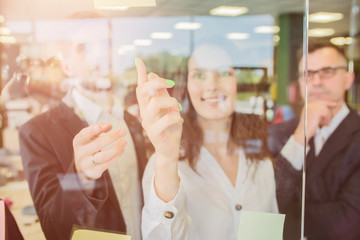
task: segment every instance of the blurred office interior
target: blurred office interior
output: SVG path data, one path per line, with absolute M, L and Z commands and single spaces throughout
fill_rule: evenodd
M 37 115 L 57 105 L 76 81 L 64 69 L 64 54 L 62 49 L 69 41 L 84 41 L 90 39 L 82 39 L 82 28 L 89 32 L 92 42 L 101 43 L 100 47 L 94 44 L 84 46 L 92 68 L 92 76 L 96 81 L 95 89 L 100 92 L 114 91 L 124 108 L 135 116 L 140 117 L 135 95 L 137 77 L 134 62 L 135 57 L 141 57 L 147 65 L 147 70 L 168 79 L 176 79 L 182 73 L 179 68 L 198 43 L 206 38 L 237 49 L 234 64 L 238 87 L 237 92 L 236 111 L 261 115 L 270 124 L 278 123 L 299 115 L 302 102 L 297 83 L 297 64 L 296 51 L 304 47 L 304 33 L 308 32 L 308 39 L 312 41 L 328 42 L 344 49 L 350 61 L 349 66 L 350 70 L 355 72 L 356 82 L 348 92 L 347 99 L 349 105 L 360 113 L 360 0 L 310 0 L 309 17 L 309 28 L 304 27 L 305 0 L 201 0 L 156 0 L 156 6 L 126 6 L 115 0 L 108 6 L 101 6 L 101 1 L 91 0 L 0 0 L 0 85 L 2 90 L 0 110 L 0 198 L 5 199 L 16 220 L 25 239 L 44 239 L 32 202 L 23 171 L 19 154 L 18 129 L 25 122 Z

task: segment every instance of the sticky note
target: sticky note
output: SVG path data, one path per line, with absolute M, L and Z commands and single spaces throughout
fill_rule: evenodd
M 131 240 L 131 236 L 114 233 L 98 231 L 93 230 L 81 229 L 76 229 L 78 230 L 74 230 L 71 240 Z
M 0 239 L 5 239 L 5 228 L 6 230 L 5 223 L 5 204 L 3 200 L 0 200 Z
M 284 214 L 267 213 L 257 212 L 243 211 L 241 215 L 240 220 L 238 236 L 238 240 L 265 240 L 263 239 L 270 240 L 283 240 L 283 228 L 285 216 Z

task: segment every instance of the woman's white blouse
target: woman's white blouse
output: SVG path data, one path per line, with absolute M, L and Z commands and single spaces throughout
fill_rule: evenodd
M 179 161 L 178 169 L 180 180 L 180 187 L 176 197 L 171 201 L 166 203 L 157 197 L 154 187 L 155 161 L 154 154 L 150 159 L 145 171 L 143 181 L 143 188 L 145 203 L 142 216 L 142 234 L 144 240 L 179 239 L 183 240 L 187 239 L 196 240 L 217 240 L 221 239 L 232 240 L 237 239 L 237 234 L 242 211 L 252 211 L 278 213 L 278 208 L 276 198 L 274 173 L 272 164 L 270 160 L 260 161 L 256 164 L 246 160 L 243 152 L 240 150 L 236 184 L 235 188 L 231 183 L 225 173 L 215 159 L 206 148 L 202 147 L 200 153 L 200 157 L 196 167 L 197 172 L 193 171 L 186 161 Z

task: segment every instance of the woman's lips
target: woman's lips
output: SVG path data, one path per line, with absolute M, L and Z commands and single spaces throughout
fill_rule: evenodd
M 226 97 L 227 96 L 221 95 L 213 97 L 200 98 L 202 99 L 200 100 L 206 103 L 216 105 L 221 102 L 225 101 Z

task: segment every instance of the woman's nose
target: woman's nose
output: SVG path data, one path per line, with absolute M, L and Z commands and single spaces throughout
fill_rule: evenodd
M 206 77 L 207 77 L 207 85 L 210 87 L 214 87 L 216 88 L 218 83 L 219 75 L 220 74 L 216 71 L 211 71 L 211 72 L 209 71 Z

